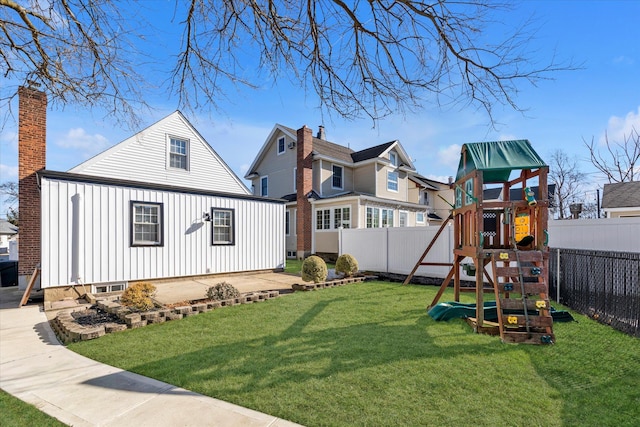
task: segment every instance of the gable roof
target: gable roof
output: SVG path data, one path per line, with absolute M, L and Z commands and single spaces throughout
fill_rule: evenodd
M 528 140 L 511 140 L 509 141 L 500 141 L 469 143 L 462 145 L 461 156 L 456 177 L 456 181 L 475 170 L 483 171 L 484 182 L 508 182 L 511 171 L 525 169 L 535 169 L 547 166 L 533 148 Z
M 240 194 L 251 194 L 242 181 L 231 169 L 180 111 L 175 111 L 137 133 L 69 170 L 69 172 L 117 179 L 136 180 L 158 184 L 179 184 L 184 187 L 233 192 Z M 189 167 L 187 171 L 168 168 L 168 152 L 167 145 L 169 136 L 188 140 L 188 149 Z
M 349 165 L 354 165 L 357 163 L 375 159 L 385 154 L 390 150 L 395 148 L 399 154 L 404 166 L 415 171 L 414 165 L 399 141 L 396 140 L 381 144 L 358 151 L 355 151 L 348 147 L 327 140 L 321 139 L 314 135 L 312 138 L 312 151 L 315 157 L 323 158 Z M 264 143 L 245 175 L 245 179 L 250 179 L 250 177 L 256 173 L 256 168 L 260 163 L 266 152 L 274 135 L 279 131 L 288 136 L 293 140 L 297 140 L 297 130 L 281 124 L 276 123 Z
M 640 207 L 640 181 L 633 181 L 629 182 L 604 184 L 602 204 L 602 208 L 627 208 L 631 207 L 635 208 Z

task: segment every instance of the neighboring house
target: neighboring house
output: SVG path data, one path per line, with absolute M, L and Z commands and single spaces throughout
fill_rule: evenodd
M 284 201 L 252 196 L 247 188 L 182 114 L 177 111 L 122 142 L 66 172 L 45 170 L 46 96 L 40 92 L 21 87 L 19 136 L 21 229 L 20 274 L 27 277 L 41 264 L 40 286 L 45 290 L 45 300 L 56 300 L 73 295 L 74 290 L 104 292 L 124 289 L 128 282 L 236 272 L 279 269 L 284 267 Z
M 450 193 L 447 200 L 452 200 L 452 192 L 447 184 L 427 179 L 417 173 L 412 161 L 398 140 L 358 151 L 327 141 L 322 125 L 314 138 L 310 128 L 306 127 L 296 130 L 276 123 L 245 176 L 252 184 L 253 195 L 280 198 L 287 200 L 285 224 L 287 257 L 302 259 L 314 252 L 332 259 L 339 253 L 338 234 L 340 228 L 354 228 L 427 226 L 435 222 L 439 224 L 448 216 L 449 206 L 436 195 Z
M 607 218 L 634 217 L 640 217 L 640 181 L 605 184 L 603 190 L 602 209 L 605 213 Z
M 0 260 L 8 259 L 9 255 L 9 250 L 10 242 L 17 240 L 18 231 L 18 227 L 17 227 L 6 220 L 0 220 Z

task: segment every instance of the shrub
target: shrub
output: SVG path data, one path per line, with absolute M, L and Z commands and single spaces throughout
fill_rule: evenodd
M 317 283 L 325 281 L 328 274 L 328 270 L 325 261 L 321 258 L 317 256 L 313 255 L 307 258 L 303 261 L 301 274 L 303 281 L 312 281 L 315 283 Z
M 156 292 L 156 287 L 152 284 L 148 282 L 140 282 L 128 287 L 123 293 L 120 298 L 120 303 L 130 309 L 137 311 L 146 311 L 155 307 L 154 303 L 152 299 Z
M 350 277 L 357 273 L 358 269 L 358 263 L 356 259 L 352 255 L 348 254 L 343 254 L 337 258 L 335 266 L 335 271 L 338 273 L 342 273 L 346 277 Z
M 236 298 L 240 296 L 240 292 L 232 285 L 226 282 L 222 282 L 215 285 L 216 286 L 209 287 L 206 293 L 206 298 L 219 301 L 224 300 Z

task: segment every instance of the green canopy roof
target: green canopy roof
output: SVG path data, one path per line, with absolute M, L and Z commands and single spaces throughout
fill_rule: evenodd
M 528 140 L 511 140 L 509 141 L 499 141 L 472 143 L 464 144 L 462 148 L 460 161 L 456 177 L 456 181 L 475 170 L 479 170 L 483 171 L 483 182 L 508 182 L 511 171 L 515 170 L 530 169 L 536 169 L 547 166 L 545 163 L 535 151 Z M 465 151 L 466 153 L 466 163 L 465 160 Z

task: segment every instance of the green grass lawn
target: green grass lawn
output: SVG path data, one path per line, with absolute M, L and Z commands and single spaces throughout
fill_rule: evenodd
M 228 307 L 181 320 L 110 334 L 99 339 L 69 345 L 72 350 L 99 361 L 308 426 L 637 426 L 640 419 L 640 341 L 577 314 L 577 322 L 554 324 L 557 344 L 546 346 L 503 344 L 498 337 L 475 334 L 462 319 L 435 323 L 424 310 L 437 291 L 437 287 L 393 284 L 388 282 L 367 282 L 310 292 L 299 292 L 261 303 Z M 441 301 L 453 299 L 448 292 Z
M 44 427 L 54 427 L 66 425 L 42 412 L 35 407 L 1 390 L 0 391 L 0 426 L 7 427 L 35 426 Z

